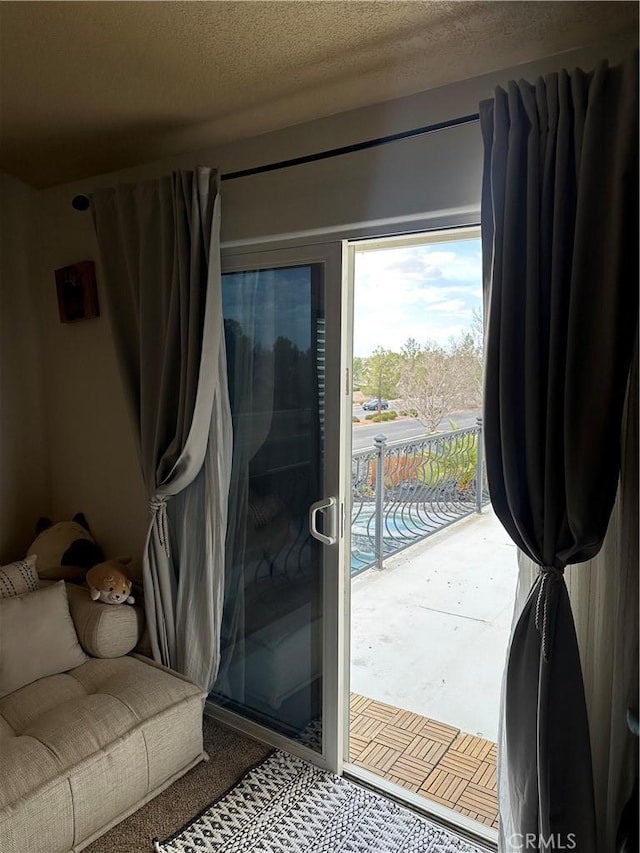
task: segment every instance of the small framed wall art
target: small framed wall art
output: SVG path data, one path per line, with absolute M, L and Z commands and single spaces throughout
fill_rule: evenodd
M 95 265 L 93 261 L 83 261 L 55 270 L 58 307 L 60 322 L 69 323 L 99 317 L 99 310 L 95 271 Z

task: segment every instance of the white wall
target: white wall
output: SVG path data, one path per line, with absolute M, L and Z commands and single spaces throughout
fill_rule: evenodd
M 13 177 L 0 173 L 0 339 L 0 564 L 23 557 L 33 539 L 36 519 L 49 512 L 48 468 L 43 433 L 43 401 L 40 341 L 30 285 L 30 232 L 34 192 Z
M 139 553 L 147 520 L 145 497 L 119 382 L 107 318 L 62 327 L 57 321 L 53 269 L 80 260 L 97 258 L 90 214 L 74 212 L 69 203 L 75 194 L 88 192 L 94 187 L 145 179 L 177 168 L 205 164 L 215 165 L 224 172 L 327 149 L 476 112 L 480 100 L 490 96 L 495 86 L 515 77 L 534 79 L 538 74 L 578 65 L 587 69 L 605 55 L 616 62 L 634 45 L 631 37 L 397 100 L 215 148 L 41 192 L 36 236 L 38 267 L 34 282 L 38 297 L 42 333 L 48 449 L 50 455 L 53 511 L 58 519 L 80 509 L 85 511 L 99 539 L 109 553 Z M 482 145 L 479 126 L 474 124 L 338 158 L 223 184 L 223 241 L 265 238 L 270 235 L 329 228 L 393 217 L 422 216 L 435 224 L 477 222 L 482 170 Z
M 141 550 L 147 517 L 146 497 L 139 472 L 137 456 L 119 379 L 104 297 L 98 276 L 99 318 L 68 324 L 59 323 L 54 275 L 54 270 L 78 261 L 96 259 L 96 253 L 90 214 L 69 216 L 69 204 L 60 202 L 52 207 L 41 206 L 36 223 L 38 242 L 34 283 L 36 288 L 42 343 L 47 446 L 51 480 L 51 506 L 54 520 L 70 519 L 78 510 L 85 513 L 94 535 L 109 556 L 138 555 Z

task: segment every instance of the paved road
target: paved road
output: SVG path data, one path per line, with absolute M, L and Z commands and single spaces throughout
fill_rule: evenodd
M 404 419 L 397 421 L 393 421 L 363 425 L 354 425 L 352 445 L 353 451 L 373 446 L 374 442 L 374 436 L 380 433 L 386 435 L 389 441 L 393 441 L 418 437 L 426 435 L 426 429 L 421 423 L 414 419 Z M 459 429 L 476 426 L 477 413 L 473 412 L 464 412 L 451 414 L 440 423 L 440 431 L 449 431 L 449 420 L 454 420 Z M 353 414 L 362 420 L 366 414 L 361 407 L 354 405 Z

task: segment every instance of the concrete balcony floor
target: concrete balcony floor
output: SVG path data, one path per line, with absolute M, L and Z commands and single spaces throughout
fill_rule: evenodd
M 500 691 L 514 605 L 517 576 L 516 548 L 489 507 L 480 515 L 469 516 L 386 561 L 383 570 L 370 569 L 353 579 L 351 587 L 351 760 L 410 789 L 492 826 L 496 826 L 495 781 L 495 742 L 497 738 Z

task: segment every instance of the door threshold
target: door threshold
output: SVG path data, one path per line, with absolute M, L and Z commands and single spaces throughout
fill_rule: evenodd
M 222 707 L 207 699 L 204 706 L 204 715 L 213 719 L 255 740 L 303 759 L 325 770 L 329 770 L 327 759 L 323 753 L 316 752 L 308 747 L 282 734 L 276 732 L 261 724 L 248 719 L 232 711 Z
M 475 821 L 438 803 L 433 802 L 422 796 L 408 790 L 356 764 L 344 762 L 343 771 L 345 777 L 425 817 L 459 837 L 490 853 L 497 851 L 498 834 L 496 830 Z

